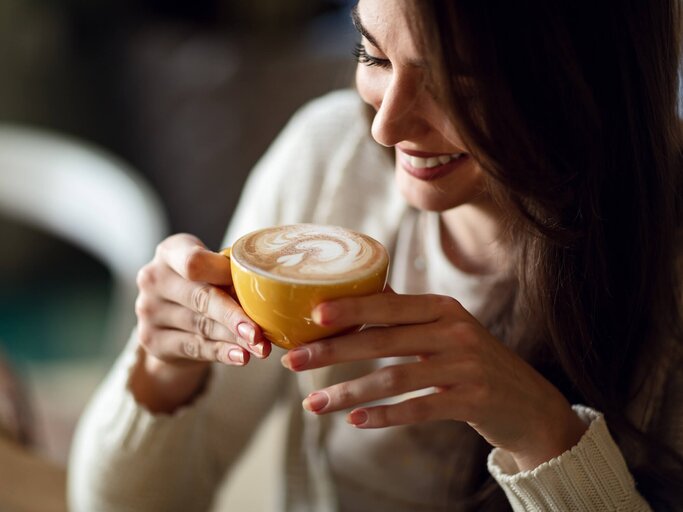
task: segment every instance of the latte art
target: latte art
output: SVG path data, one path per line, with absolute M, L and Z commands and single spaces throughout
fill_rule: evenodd
M 381 244 L 368 236 L 338 227 L 307 224 L 292 225 L 275 227 L 257 231 L 239 239 L 232 248 L 232 258 L 237 262 L 254 271 L 287 281 L 324 282 L 333 282 L 351 280 L 380 271 L 386 267 L 388 255 Z

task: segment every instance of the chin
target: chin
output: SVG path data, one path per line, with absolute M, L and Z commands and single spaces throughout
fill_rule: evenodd
M 423 181 L 413 178 L 400 169 L 396 169 L 396 180 L 399 190 L 410 206 L 419 210 L 441 212 L 446 211 L 471 202 L 481 198 L 482 188 L 468 180 L 464 183 L 452 183 L 448 180 Z

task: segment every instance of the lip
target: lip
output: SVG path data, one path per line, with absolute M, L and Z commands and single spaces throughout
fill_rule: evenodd
M 398 160 L 402 167 L 407 173 L 416 178 L 423 181 L 432 181 L 447 176 L 469 161 L 470 156 L 466 153 L 460 157 L 447 163 L 430 168 L 415 168 L 410 163 L 407 156 L 415 156 L 425 158 L 445 155 L 442 153 L 429 153 L 410 150 L 405 150 L 398 148 Z
M 467 153 L 464 151 L 456 151 L 436 153 L 406 149 L 396 146 L 396 149 L 400 152 L 412 156 L 420 157 L 424 158 L 435 157 L 454 154 L 457 153 Z

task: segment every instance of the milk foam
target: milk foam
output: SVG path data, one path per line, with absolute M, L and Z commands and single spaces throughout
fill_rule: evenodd
M 365 235 L 337 227 L 307 224 L 296 224 L 265 229 L 247 235 L 236 242 L 232 249 L 233 258 L 244 266 L 260 272 L 287 279 L 310 281 L 331 281 L 353 279 L 381 270 L 386 264 L 387 258 L 385 249 L 375 240 Z

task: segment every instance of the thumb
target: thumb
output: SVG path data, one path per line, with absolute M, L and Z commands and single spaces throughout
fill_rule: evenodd
M 158 254 L 174 271 L 186 279 L 197 282 L 205 282 L 217 285 L 230 285 L 232 281 L 230 275 L 230 260 L 225 256 L 207 249 L 201 241 L 192 235 L 184 234 L 179 234 L 170 237 L 160 244 Z

